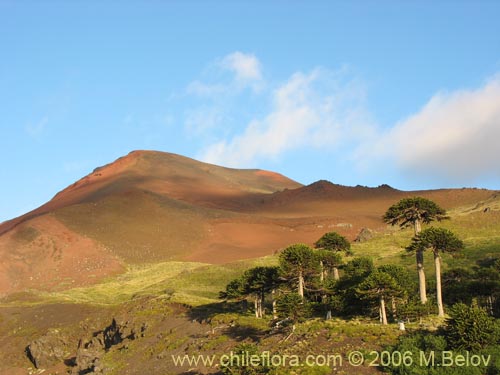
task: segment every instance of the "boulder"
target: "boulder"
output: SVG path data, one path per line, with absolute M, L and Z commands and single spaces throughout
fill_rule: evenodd
M 374 231 L 373 231 L 370 229 L 365 227 L 363 228 L 362 228 L 360 232 L 355 239 L 354 242 L 360 243 L 363 242 L 370 240 L 374 235 Z
M 114 317 L 111 324 L 101 331 L 95 332 L 90 339 L 81 339 L 78 345 L 77 354 L 74 362 L 75 364 L 71 372 L 73 375 L 88 374 L 105 374 L 106 370 L 101 363 L 101 359 L 105 352 L 114 346 L 119 344 L 126 340 L 134 340 L 143 336 L 147 327 L 145 323 L 139 324 L 133 321 L 126 321 L 119 324 Z
M 38 369 L 50 367 L 63 361 L 69 354 L 68 345 L 65 339 L 60 335 L 58 331 L 52 331 L 39 338 L 31 342 L 26 348 L 26 354 L 35 367 Z

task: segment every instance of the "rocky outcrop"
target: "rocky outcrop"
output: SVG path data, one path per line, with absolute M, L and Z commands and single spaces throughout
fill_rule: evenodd
M 68 345 L 64 337 L 56 329 L 31 342 L 26 348 L 26 354 L 30 360 L 37 369 L 46 368 L 63 361 L 69 354 Z
M 106 352 L 116 345 L 123 344 L 128 340 L 134 340 L 143 336 L 147 328 L 147 323 L 138 323 L 132 320 L 126 320 L 119 323 L 113 318 L 111 324 L 102 330 L 92 333 L 89 337 L 80 339 L 78 345 L 75 357 L 69 359 L 71 353 L 70 346 L 67 339 L 62 336 L 57 330 L 51 331 L 35 340 L 28 345 L 25 350 L 28 357 L 33 364 L 38 369 L 45 369 L 55 365 L 64 361 L 68 364 L 71 363 L 72 367 L 70 373 L 74 375 L 93 374 L 106 374 L 107 370 L 103 365 L 101 359 Z
M 362 228 L 360 232 L 355 239 L 354 242 L 360 243 L 365 242 L 373 238 L 374 236 L 374 231 L 368 228 L 364 227 L 365 228 Z
M 103 365 L 101 359 L 105 352 L 114 346 L 122 343 L 127 340 L 134 340 L 143 336 L 147 326 L 145 323 L 140 324 L 133 321 L 125 321 L 118 324 L 115 317 L 109 325 L 103 330 L 94 333 L 90 339 L 80 339 L 76 356 L 74 360 L 74 365 L 71 374 L 75 375 L 90 374 L 106 374 L 107 370 Z

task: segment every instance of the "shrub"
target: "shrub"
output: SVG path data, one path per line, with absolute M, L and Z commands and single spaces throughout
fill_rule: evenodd
M 449 313 L 450 317 L 446 321 L 445 333 L 449 346 L 454 349 L 460 349 L 476 351 L 481 349 L 491 344 L 495 344 L 498 340 L 497 325 L 494 319 L 488 315 L 485 310 L 476 306 L 468 306 L 462 303 L 459 303 L 452 306 Z

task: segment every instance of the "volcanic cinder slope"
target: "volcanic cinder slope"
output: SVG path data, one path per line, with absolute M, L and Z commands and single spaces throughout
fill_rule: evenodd
M 99 168 L 59 193 L 49 202 L 35 210 L 0 225 L 0 295 L 30 288 L 52 290 L 94 283 L 107 276 L 122 272 L 128 264 L 147 263 L 170 260 L 182 260 L 221 263 L 271 254 L 291 243 L 302 242 L 311 244 L 327 231 L 337 231 L 353 239 L 362 227 L 385 230 L 381 217 L 386 208 L 403 197 L 418 195 L 432 199 L 447 209 L 475 203 L 489 198 L 494 192 L 482 189 L 451 189 L 411 192 L 403 192 L 384 185 L 376 188 L 340 186 L 321 180 L 306 187 L 277 173 L 260 170 L 242 170 L 226 168 L 200 162 L 179 155 L 150 151 L 134 151 L 110 164 Z

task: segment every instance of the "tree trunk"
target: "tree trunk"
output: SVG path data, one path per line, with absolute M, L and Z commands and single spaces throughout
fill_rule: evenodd
M 320 261 L 320 281 L 322 285 L 324 281 L 325 276 L 324 278 L 324 266 L 323 261 Z
M 423 251 L 417 251 L 416 254 L 417 267 L 419 283 L 419 289 L 420 299 L 422 304 L 426 304 L 427 300 L 426 289 L 426 283 L 424 270 L 423 257 Z
M 304 280 L 302 271 L 299 271 L 298 280 L 298 293 L 301 298 L 304 299 Z
M 391 297 L 391 302 L 392 316 L 394 321 L 396 322 L 397 320 L 397 314 L 396 299 L 395 297 Z
M 259 318 L 259 298 L 257 294 L 254 299 L 254 306 L 255 314 L 256 318 Z
M 385 301 L 383 295 L 381 295 L 380 298 L 380 305 L 381 321 L 383 325 L 387 325 L 388 324 L 387 319 L 385 304 Z
M 337 281 L 340 279 L 339 274 L 339 272 L 338 267 L 333 267 L 333 274 L 334 280 L 338 280 Z
M 438 315 L 440 317 L 444 317 L 444 311 L 442 299 L 441 275 L 441 259 L 438 252 L 434 251 L 435 268 L 436 278 L 436 293 L 437 297 Z
M 264 304 L 265 294 L 263 293 L 261 293 L 260 300 L 260 317 L 263 318 L 265 314 Z
M 276 291 L 274 288 L 271 293 L 272 297 L 272 308 L 273 318 L 274 320 L 278 319 L 277 310 L 277 304 L 275 296 L 276 292 Z
M 493 316 L 494 314 L 493 306 L 494 304 L 493 300 L 493 296 L 491 295 L 490 294 L 487 298 L 487 300 L 488 310 L 489 314 Z
M 421 231 L 421 222 L 420 220 L 416 220 L 414 223 L 414 232 L 415 236 L 418 235 Z

